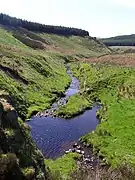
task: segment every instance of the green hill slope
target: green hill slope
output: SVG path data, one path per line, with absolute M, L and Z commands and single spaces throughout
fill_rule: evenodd
M 43 180 L 48 179 L 48 173 L 47 173 L 43 163 L 43 157 L 40 151 L 35 146 L 30 137 L 29 127 L 24 123 L 18 119 L 17 114 L 13 107 L 16 109 L 20 117 L 24 120 L 39 111 L 49 108 L 52 103 L 60 96 L 63 95 L 71 80 L 66 71 L 65 63 L 78 60 L 84 58 L 103 55 L 111 52 L 107 47 L 92 37 L 70 36 L 65 36 L 53 34 L 35 33 L 21 27 L 10 27 L 1 25 L 0 30 L 0 126 L 0 166 L 4 168 L 0 168 L 0 179 L 5 180 L 10 178 L 15 179 L 34 179 Z M 74 29 L 74 33 L 79 30 Z
M 0 28 L 0 90 L 8 92 L 14 106 L 17 110 L 20 116 L 25 119 L 25 118 L 30 116 L 33 112 L 48 108 L 51 104 L 60 94 L 64 92 L 70 81 L 69 77 L 66 73 L 66 69 L 64 65 L 66 59 L 66 61 L 82 58 L 84 57 L 97 56 L 109 53 L 111 51 L 99 42 L 97 42 L 92 38 L 86 38 L 74 36 L 68 37 L 60 36 L 56 35 L 42 34 L 37 34 L 21 28 L 17 29 L 4 27 L 5 28 Z M 38 41 L 38 45 L 34 46 Z M 39 45 L 42 44 L 42 47 Z
M 101 40 L 105 45 L 110 46 L 135 46 L 135 34 L 130 34 L 132 35 L 125 35 L 113 37 L 102 39 Z

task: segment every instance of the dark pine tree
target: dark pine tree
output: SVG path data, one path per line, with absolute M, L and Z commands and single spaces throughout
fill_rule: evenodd
M 84 30 L 75 28 L 67 27 L 58 26 L 46 25 L 33 22 L 25 21 L 27 20 L 18 19 L 14 17 L 9 16 L 5 14 L 1 13 L 0 16 L 0 24 L 3 25 L 10 27 L 14 27 L 15 28 L 21 27 L 34 32 L 46 33 L 53 34 L 68 36 L 74 35 L 75 36 L 80 36 L 82 37 L 89 36 L 89 32 Z

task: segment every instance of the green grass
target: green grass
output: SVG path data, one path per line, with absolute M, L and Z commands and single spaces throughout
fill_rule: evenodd
M 110 50 L 102 44 L 96 42 L 95 39 L 94 39 L 90 37 L 89 40 L 86 36 L 85 38 L 81 37 L 72 36 L 68 37 L 62 36 L 51 34 L 40 34 L 40 36 L 46 40 L 50 45 L 51 46 L 55 47 L 54 51 L 56 49 L 61 52 L 64 53 L 72 54 L 73 55 L 81 58 L 84 57 L 88 58 L 86 57 L 99 56 L 108 53 L 110 53 Z
M 9 99 L 11 100 L 12 104 L 19 114 L 20 117 L 24 119 L 29 118 L 34 111 L 40 111 L 44 109 L 49 108 L 53 101 L 54 101 L 65 91 L 66 87 L 68 87 L 71 80 L 69 76 L 67 75 L 65 65 L 65 61 L 74 61 L 75 57 L 79 58 L 102 55 L 110 52 L 106 47 L 97 42 L 93 39 L 84 38 L 71 36 L 69 38 L 61 36 L 44 34 L 40 35 L 45 39 L 38 38 L 38 34 L 32 34 L 27 32 L 27 37 L 41 41 L 45 45 L 44 41 L 49 42 L 45 47 L 45 50 L 35 50 L 25 45 L 20 41 L 13 36 L 13 32 L 8 29 L 8 32 L 0 27 L 0 96 L 3 97 L 9 95 Z M 3 129 L 6 128 L 4 132 L 8 139 L 8 145 L 10 144 L 13 153 L 17 153 L 17 157 L 13 155 L 12 159 L 18 159 L 19 166 L 25 175 L 29 178 L 34 175 L 34 172 L 39 175 L 36 178 L 42 179 L 43 174 L 41 169 L 42 165 L 42 156 L 41 152 L 37 149 L 35 145 L 31 140 L 29 127 L 24 124 L 19 118 L 18 120 L 19 123 L 18 128 L 14 130 L 13 124 L 3 120 L 4 124 Z M 49 164 L 48 165 L 52 171 L 60 171 L 63 177 L 67 177 L 70 172 L 76 170 L 76 163 L 74 158 L 79 156 L 71 153 L 60 158 L 53 162 L 52 160 L 45 160 L 45 164 Z M 84 107 L 85 108 L 90 105 L 86 98 L 79 95 L 75 95 L 69 99 L 67 105 L 63 111 L 64 111 L 69 115 L 82 111 Z M 32 168 L 36 166 L 36 170 Z M 29 45 L 30 42 L 25 44 Z
M 49 55 L 43 56 L 33 55 L 29 56 L 27 55 L 21 56 L 17 56 L 12 54 L 12 57 L 7 57 L 4 55 L 0 60 L 1 64 L 3 67 L 7 67 L 14 72 L 17 72 L 17 77 L 13 78 L 9 76 L 6 72 L 2 71 L 0 73 L 0 81 L 1 89 L 7 91 L 13 99 L 15 106 L 19 113 L 21 113 L 23 109 L 23 104 L 24 106 L 24 114 L 28 109 L 28 114 L 30 115 L 32 111 L 37 109 L 42 110 L 40 109 L 48 108 L 52 102 L 57 97 L 57 93 L 60 93 L 65 91 L 65 87 L 67 87 L 70 81 L 70 79 L 66 73 L 66 70 L 64 66 L 64 62 L 61 57 L 61 61 L 59 55 Z M 22 78 L 28 82 L 26 86 L 22 81 L 18 80 L 18 78 Z
M 89 101 L 84 97 L 82 96 L 84 95 L 77 94 L 72 96 L 71 96 L 68 101 L 67 104 L 61 107 L 60 108 L 57 112 L 58 115 L 60 116 L 64 116 L 64 118 L 70 118 L 81 113 L 86 109 L 91 107 L 91 101 Z
M 59 172 L 60 174 L 63 178 L 67 178 L 70 173 L 77 169 L 75 168 L 77 167 L 75 158 L 78 158 L 79 156 L 78 154 L 74 153 L 69 153 L 69 154 L 62 156 L 62 157 L 55 160 L 54 161 L 49 159 L 45 160 L 45 164 L 48 166 L 52 173 L 52 174 L 56 174 L 54 173 Z
M 102 42 L 109 46 L 134 46 L 135 42 L 135 34 L 130 34 L 132 35 L 123 35 L 107 38 L 105 38 L 101 39 Z
M 72 69 L 76 75 L 80 80 L 82 89 L 84 85 L 84 81 L 88 82 L 87 83 L 85 93 L 87 98 L 95 100 L 96 99 L 100 99 L 103 105 L 101 109 L 98 113 L 101 122 L 98 126 L 95 132 L 87 135 L 82 138 L 83 141 L 87 141 L 87 143 L 92 144 L 94 151 L 98 153 L 99 155 L 103 156 L 106 163 L 110 164 L 114 167 L 118 166 L 122 164 L 127 164 L 135 167 L 135 145 L 134 141 L 135 131 L 135 75 L 135 69 L 131 68 L 127 68 L 121 67 L 101 65 L 97 66 L 93 66 L 89 64 L 83 64 L 83 63 L 79 65 L 72 65 Z
M 31 113 L 36 110 L 36 111 L 45 109 L 49 107 L 52 103 L 58 96 L 60 94 L 65 91 L 65 88 L 69 85 L 70 81 L 69 77 L 66 73 L 66 69 L 64 65 L 64 60 L 65 56 L 63 56 L 57 53 L 37 51 L 32 49 L 28 47 L 23 49 L 16 43 L 16 39 L 9 33 L 3 30 L 2 29 L 3 34 L 7 33 L 12 40 L 13 45 L 18 45 L 14 48 L 4 45 L 3 41 L 0 41 L 1 48 L 0 51 L 0 63 L 3 68 L 8 68 L 5 70 L 1 68 L 0 75 L 0 90 L 4 90 L 8 93 L 11 98 L 15 108 L 18 112 L 23 118 L 30 117 Z M 8 41 L 8 39 L 5 39 L 5 42 Z
M 15 31 L 20 33 L 20 36 L 25 34 L 34 40 L 42 41 L 47 49 L 45 50 L 35 50 L 25 45 L 20 41 L 16 39 L 13 35 L 14 32 L 9 29 L 7 31 L 0 27 L 0 63 L 2 67 L 0 74 L 0 88 L 8 93 L 12 100 L 13 104 L 15 108 L 23 119 L 29 118 L 34 111 L 40 111 L 44 109 L 49 108 L 52 103 L 60 94 L 64 92 L 66 87 L 70 84 L 70 78 L 66 73 L 66 69 L 64 65 L 64 61 L 74 61 L 76 56 L 82 57 L 97 56 L 109 52 L 109 50 L 105 47 L 91 38 L 92 39 L 70 36 L 72 37 L 67 37 L 55 35 L 43 34 L 39 35 L 26 30 L 21 29 Z M 72 97 L 71 99 L 68 104 L 69 108 L 73 109 L 70 105 L 70 101 L 72 102 Z M 80 110 L 80 105 L 78 107 Z M 77 101 L 81 101 L 81 99 Z
M 13 37 L 12 34 L 13 33 L 8 32 L 2 28 L 0 26 L 0 44 L 7 45 L 11 45 L 12 47 L 15 46 L 23 48 L 26 48 L 26 46 L 18 40 Z

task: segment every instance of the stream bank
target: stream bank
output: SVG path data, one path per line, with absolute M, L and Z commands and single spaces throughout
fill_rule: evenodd
M 67 69 L 67 72 L 70 76 L 72 80 L 70 87 L 66 90 L 65 95 L 65 97 L 62 97 L 57 103 L 53 103 L 51 109 L 45 111 L 38 114 L 31 119 L 32 120 L 27 123 L 31 126 L 31 134 L 33 139 L 36 143 L 40 150 L 42 151 L 46 158 L 50 158 L 55 159 L 65 154 L 65 151 L 69 149 L 76 140 L 77 142 L 79 138 L 90 132 L 94 130 L 99 122 L 96 116 L 96 112 L 98 111 L 100 107 L 96 104 L 89 110 L 87 110 L 83 113 L 77 116 L 70 118 L 69 119 L 65 121 L 65 119 L 60 117 L 55 117 L 55 113 L 61 106 L 65 105 L 70 97 L 77 94 L 79 91 L 79 83 L 78 79 L 71 74 L 70 69 Z

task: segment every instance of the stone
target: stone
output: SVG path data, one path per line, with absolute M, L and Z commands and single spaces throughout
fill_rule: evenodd
M 67 154 L 73 151 L 72 150 L 72 149 L 70 149 L 64 152 Z
M 87 158 L 83 160 L 87 163 L 91 162 L 91 160 Z
M 80 153 L 84 155 L 86 153 L 84 151 L 80 151 L 82 152 Z
M 91 159 L 92 163 L 94 160 L 93 156 Z
M 77 150 L 73 149 L 72 148 L 72 152 L 75 152 Z
M 79 150 L 81 150 L 81 146 L 79 144 L 76 148 Z
M 77 148 L 76 152 L 80 154 L 81 154 L 81 150 L 78 150 Z
M 79 145 L 76 143 L 72 146 L 75 148 Z

